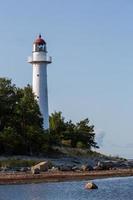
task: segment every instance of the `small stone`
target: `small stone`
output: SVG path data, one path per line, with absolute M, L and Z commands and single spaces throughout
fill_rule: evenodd
M 89 182 L 85 185 L 85 189 L 98 189 L 98 187 L 95 183 L 91 182 Z

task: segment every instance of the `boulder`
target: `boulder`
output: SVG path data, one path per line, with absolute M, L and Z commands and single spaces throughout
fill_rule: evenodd
M 51 163 L 48 161 L 45 161 L 41 162 L 31 167 L 31 171 L 34 175 L 38 170 L 39 174 L 41 172 L 48 171 L 48 170 L 51 166 L 50 167 Z
M 50 170 L 49 168 L 49 172 L 58 172 L 59 171 L 58 167 L 53 166 Z
M 28 171 L 28 167 L 21 167 L 20 170 L 20 172 L 27 172 Z
M 81 166 L 81 171 L 89 171 L 93 170 L 93 167 L 87 164 L 85 164 Z
M 40 174 L 40 170 L 38 168 L 34 168 L 33 170 L 32 168 L 32 174 Z
M 94 170 L 109 170 L 113 168 L 114 167 L 114 163 L 109 161 L 104 161 L 106 162 L 98 162 L 96 166 L 93 167 Z
M 98 189 L 98 187 L 95 183 L 91 182 L 89 182 L 85 185 L 85 189 Z
M 72 171 L 73 166 L 65 165 L 61 165 L 60 167 L 59 165 L 59 170 L 62 171 Z
M 72 169 L 72 171 L 81 171 L 80 167 L 77 166 L 73 166 Z
M 104 168 L 99 166 L 95 166 L 94 165 L 93 170 L 104 170 Z
M 122 161 L 105 161 L 101 162 L 98 162 L 96 166 L 93 168 L 96 170 L 108 170 L 116 168 L 120 169 L 118 168 L 122 169 L 123 168 L 124 169 L 129 168 L 128 162 Z

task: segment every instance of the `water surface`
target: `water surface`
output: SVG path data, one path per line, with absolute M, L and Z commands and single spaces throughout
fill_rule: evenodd
M 130 178 L 114 178 L 97 180 L 93 181 L 98 185 L 99 189 L 97 190 L 86 190 L 85 191 L 84 186 L 87 181 L 81 181 L 65 182 L 51 183 L 47 183 L 20 185 L 6 185 L 0 186 L 0 200 L 132 200 L 133 198 L 133 177 L 128 177 Z

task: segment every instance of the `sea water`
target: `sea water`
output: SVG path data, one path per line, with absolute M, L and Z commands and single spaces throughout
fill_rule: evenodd
M 34 184 L 12 185 L 4 185 L 0 186 L 0 200 L 133 200 L 133 177 L 128 177 L 130 178 L 118 178 L 98 179 L 94 181 L 97 184 L 98 188 L 97 190 L 86 190 L 84 187 L 87 182 L 88 181 L 76 181 L 66 182 L 46 183 Z

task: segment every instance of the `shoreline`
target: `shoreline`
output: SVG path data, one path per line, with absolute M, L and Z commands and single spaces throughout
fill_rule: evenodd
M 40 174 L 22 173 L 0 173 L 0 185 L 17 184 L 25 184 L 32 183 L 51 182 L 58 182 L 71 181 L 86 180 L 90 180 L 106 178 L 119 177 L 126 177 L 133 176 L 133 169 L 118 169 L 114 170 L 106 170 L 98 171 L 80 172 L 74 172 L 70 171 L 66 172 L 59 172 L 61 171 L 55 172 L 44 172 Z

